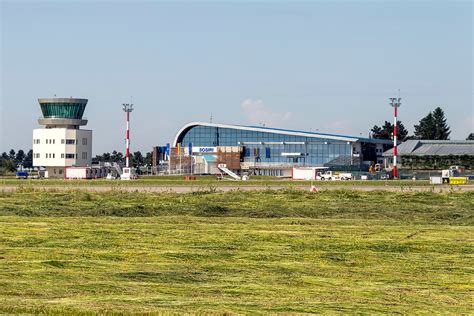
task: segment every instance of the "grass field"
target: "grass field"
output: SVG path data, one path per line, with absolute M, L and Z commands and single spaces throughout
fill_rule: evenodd
M 252 177 L 249 181 L 218 180 L 213 176 L 198 176 L 196 181 L 185 181 L 183 176 L 145 176 L 133 181 L 127 181 L 100 179 L 87 180 L 57 179 L 17 179 L 10 177 L 6 177 L 0 178 L 0 190 L 2 185 L 17 186 L 28 188 L 51 186 L 61 186 L 73 189 L 77 187 L 96 186 L 110 186 L 116 188 L 126 187 L 161 186 L 194 186 L 198 187 L 217 186 L 225 185 L 226 186 L 272 186 L 272 185 L 293 187 L 294 186 L 309 186 L 312 181 L 296 181 L 286 178 L 267 177 L 259 176 Z M 416 186 L 429 186 L 429 180 L 419 180 L 415 181 L 411 180 L 353 180 L 351 181 L 316 181 L 318 186 L 388 186 L 386 185 L 407 187 Z
M 316 194 L 293 190 L 219 193 L 210 190 L 192 194 L 159 194 L 115 191 L 97 193 L 80 191 L 67 192 L 22 189 L 12 192 L 0 192 L 0 313 L 28 313 L 71 314 L 148 312 L 153 313 L 216 313 L 220 314 L 313 313 L 344 314 L 348 313 L 469 314 L 472 310 L 473 274 L 474 192 L 433 193 L 427 192 L 367 192 L 344 190 L 321 191 Z

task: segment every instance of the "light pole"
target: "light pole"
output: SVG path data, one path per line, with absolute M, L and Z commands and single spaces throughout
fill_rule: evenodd
M 123 110 L 126 114 L 126 132 L 125 136 L 126 146 L 126 150 L 125 154 L 126 160 L 126 168 L 129 168 L 129 154 L 130 138 L 129 140 L 130 135 L 129 130 L 130 132 L 130 112 L 134 111 L 133 110 L 133 105 L 131 102 L 130 104 L 124 103 L 123 105 L 122 103 L 123 109 Z
M 395 97 L 391 97 L 390 99 L 389 97 L 390 103 L 390 104 L 394 109 L 394 123 L 393 140 L 394 144 L 393 157 L 393 177 L 397 179 L 397 110 L 401 105 L 401 99 L 400 97 L 396 98 Z

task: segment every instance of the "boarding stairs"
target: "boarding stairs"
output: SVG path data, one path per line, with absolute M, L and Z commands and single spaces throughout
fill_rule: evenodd
M 113 166 L 117 172 L 119 174 L 117 175 L 122 175 L 123 173 L 122 168 L 120 164 L 116 162 L 115 163 L 114 161 Z
M 108 172 L 112 174 L 114 179 L 115 178 L 120 177 L 123 173 L 122 166 L 120 163 L 114 162 L 104 162 L 104 167 L 106 167 L 108 171 Z
M 222 172 L 228 175 L 234 179 L 239 181 L 243 179 L 238 175 L 229 169 L 227 168 L 226 164 L 218 164 L 218 169 Z

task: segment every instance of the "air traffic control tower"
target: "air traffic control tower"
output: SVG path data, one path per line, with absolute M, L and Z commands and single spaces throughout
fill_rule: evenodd
M 33 165 L 36 167 L 42 167 L 46 168 L 45 177 L 64 177 L 66 167 L 77 166 L 88 166 L 91 164 L 92 152 L 92 130 L 79 129 L 87 124 L 87 119 L 83 118 L 88 99 L 70 98 L 38 98 L 43 117 L 38 119 L 38 123 L 44 127 L 33 130 Z

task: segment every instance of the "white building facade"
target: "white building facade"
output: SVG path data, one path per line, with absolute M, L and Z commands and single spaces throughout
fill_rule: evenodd
M 80 129 L 80 126 L 87 125 L 87 120 L 82 118 L 85 107 L 87 103 L 87 99 L 64 98 L 52 98 L 48 99 L 38 99 L 44 117 L 38 120 L 39 124 L 43 125 L 46 127 L 33 130 L 33 165 L 36 167 L 41 167 L 45 168 L 45 177 L 64 177 L 66 167 L 73 167 L 90 166 L 92 158 L 92 130 Z

